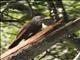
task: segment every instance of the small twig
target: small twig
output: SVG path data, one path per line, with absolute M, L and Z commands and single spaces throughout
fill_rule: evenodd
M 0 17 L 0 22 L 21 22 L 21 20 L 17 19 L 18 20 L 7 19 L 8 20 L 4 19 L 2 20 Z
M 33 17 L 34 13 L 33 12 L 32 5 L 31 5 L 29 0 L 26 0 L 27 4 L 28 2 L 29 9 L 31 13 L 31 17 Z
M 80 51 L 75 58 L 72 60 L 80 60 Z
M 50 12 L 50 16 L 54 21 L 55 22 L 61 19 L 59 17 L 58 15 L 58 12 L 55 5 L 53 1 L 47 1 L 48 5 L 48 8 Z
M 9 2 L 5 4 L 7 5 L 5 5 L 6 7 L 0 12 L 2 13 L 6 11 L 8 9 L 12 2 L 17 2 L 17 0 L 9 0 L 11 1 L 7 1 Z

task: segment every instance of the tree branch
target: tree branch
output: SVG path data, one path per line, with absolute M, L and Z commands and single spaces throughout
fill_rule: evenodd
M 19 19 L 14 20 L 12 19 L 6 19 L 0 18 L 0 22 L 21 22 L 21 20 Z
M 80 60 L 80 51 L 75 58 L 72 60 Z
M 32 37 L 27 40 L 22 44 L 20 44 L 12 49 L 10 50 L 9 50 L 3 54 L 1 56 L 1 60 L 29 60 L 33 58 L 47 49 L 57 42 L 61 39 L 64 39 L 67 33 L 66 29 L 67 31 L 67 28 L 69 32 L 73 32 L 80 29 L 80 18 L 76 19 L 75 21 L 71 21 L 63 26 L 55 30 L 56 26 L 59 26 L 61 24 L 61 20 L 57 23 L 53 25 L 48 26 L 47 28 L 41 31 Z

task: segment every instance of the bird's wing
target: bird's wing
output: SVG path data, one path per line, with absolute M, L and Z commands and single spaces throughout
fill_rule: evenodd
M 29 23 L 25 23 L 19 31 L 16 36 L 16 38 L 17 38 L 30 27 L 29 26 L 30 21 Z

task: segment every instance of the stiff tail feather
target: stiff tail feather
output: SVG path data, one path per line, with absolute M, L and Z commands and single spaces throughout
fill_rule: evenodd
M 15 40 L 8 48 L 10 49 L 18 45 L 21 40 Z

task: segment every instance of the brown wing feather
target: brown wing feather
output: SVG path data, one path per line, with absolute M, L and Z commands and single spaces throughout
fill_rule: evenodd
M 31 23 L 30 21 L 29 23 L 25 23 L 21 28 L 17 34 L 16 37 L 17 39 L 25 29 L 26 27 L 26 29 L 30 27 L 26 25 L 30 25 L 28 24 Z

